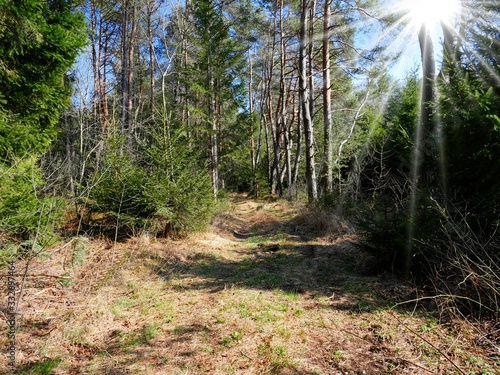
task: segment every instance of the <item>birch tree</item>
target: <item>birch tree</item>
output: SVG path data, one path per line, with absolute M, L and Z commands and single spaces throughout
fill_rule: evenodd
M 306 173 L 306 178 L 308 198 L 309 202 L 313 202 L 317 200 L 318 196 L 317 188 L 315 160 L 314 139 L 314 132 L 311 111 L 310 101 L 307 72 L 307 53 L 308 41 L 307 32 L 309 23 L 309 19 L 308 15 L 310 10 L 311 2 L 308 0 L 301 0 L 300 17 L 299 48 L 299 100 L 301 104 L 302 120 L 304 129 L 305 141 Z

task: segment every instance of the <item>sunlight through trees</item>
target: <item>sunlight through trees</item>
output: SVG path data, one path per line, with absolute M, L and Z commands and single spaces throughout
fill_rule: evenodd
M 0 0 L 0 242 L 18 243 L 36 238 L 41 227 L 51 227 L 51 236 L 70 227 L 65 235 L 84 233 L 107 236 L 113 241 L 145 231 L 155 236 L 182 236 L 205 227 L 230 192 L 247 192 L 258 198 L 307 200 L 310 206 L 332 210 L 354 222 L 364 246 L 382 261 L 378 271 L 420 280 L 431 280 L 436 289 L 460 294 L 465 287 L 470 311 L 491 311 L 499 306 L 498 231 L 500 212 L 500 34 L 500 5 L 491 1 L 468 0 L 456 1 L 225 0 L 179 1 L 149 0 L 19 0 Z M 421 57 L 412 71 L 404 74 L 393 67 L 416 52 Z M 443 272 L 450 272 L 450 279 L 442 279 Z M 488 273 L 491 277 L 471 277 Z

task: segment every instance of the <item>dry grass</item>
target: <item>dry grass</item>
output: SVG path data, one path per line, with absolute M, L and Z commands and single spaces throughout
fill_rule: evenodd
M 355 245 L 355 236 L 339 221 L 328 216 L 305 214 L 302 207 L 282 202 L 250 201 L 237 197 L 230 210 L 216 218 L 210 230 L 180 241 L 163 241 L 144 236 L 118 244 L 94 240 L 77 249 L 75 244 L 47 252 L 45 260 L 37 259 L 29 273 L 20 308 L 19 331 L 17 335 L 19 373 L 32 374 L 405 374 L 496 374 L 499 370 L 498 336 L 485 338 L 484 331 L 469 323 L 456 321 L 451 324 L 441 324 L 433 313 L 413 309 L 413 305 L 404 305 L 408 310 L 390 308 L 398 301 L 414 298 L 414 290 L 389 278 L 364 276 L 363 269 L 369 260 Z M 325 219 L 321 233 L 312 230 Z M 7 357 L 1 356 L 0 367 L 5 369 Z M 6 336 L 1 335 L 0 346 L 6 348 Z M 2 294 L 2 309 L 7 298 Z

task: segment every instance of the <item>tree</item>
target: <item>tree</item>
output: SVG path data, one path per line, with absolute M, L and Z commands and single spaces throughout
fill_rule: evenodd
M 69 103 L 71 88 L 66 74 L 86 42 L 83 15 L 74 11 L 74 2 L 69 0 L 54 0 L 50 1 L 34 0 L 0 0 L 0 194 L 0 230 L 5 230 L 11 234 L 26 237 L 40 229 L 40 223 L 47 224 L 51 219 L 53 202 L 44 197 L 42 187 L 44 183 L 41 172 L 38 167 L 39 155 L 47 150 L 58 132 L 58 123 L 61 113 Z
M 330 27 L 331 5 L 331 0 L 324 0 L 323 27 L 323 46 L 322 57 L 323 79 L 323 117 L 324 139 L 324 158 L 322 172 L 322 190 L 327 193 L 332 193 L 333 189 L 333 171 L 332 167 L 333 159 L 332 121 L 331 108 L 331 100 L 330 59 Z
M 0 159 L 4 161 L 30 153 L 34 154 L 46 151 L 57 132 L 57 125 L 61 111 L 68 105 L 71 92 L 66 75 L 67 70 L 74 62 L 81 49 L 85 44 L 84 23 L 82 15 L 72 11 L 73 1 L 61 0 L 46 1 L 38 0 L 1 0 L 0 5 L 0 67 L 0 113 L 4 113 L 0 119 Z
M 422 23 L 418 36 L 421 54 L 422 72 L 422 83 L 419 124 L 416 134 L 415 157 L 414 175 L 413 179 L 416 189 L 419 180 L 422 179 L 424 184 L 428 186 L 433 183 L 431 181 L 435 172 L 435 166 L 432 162 L 434 148 L 432 144 L 433 135 L 436 130 L 434 110 L 436 106 L 435 81 L 436 77 L 434 49 L 432 39 L 426 23 Z M 422 168 L 423 163 L 427 166 Z
M 311 114 L 311 110 L 309 90 L 312 88 L 308 87 L 307 68 L 307 54 L 306 49 L 308 45 L 307 31 L 309 22 L 308 17 L 310 1 L 306 0 L 301 0 L 300 21 L 299 52 L 299 92 L 302 114 L 302 120 L 304 128 L 306 160 L 306 175 L 307 189 L 309 202 L 314 202 L 318 199 L 314 150 L 314 135 L 313 124 Z
M 445 168 L 447 172 L 447 181 L 448 199 L 453 199 L 454 204 L 475 217 L 486 232 L 497 224 L 500 210 L 500 183 L 497 177 L 500 170 L 500 120 L 498 114 L 500 110 L 500 88 L 499 75 L 500 33 L 497 26 L 500 21 L 500 6 L 476 1 L 464 1 L 465 12 L 457 30 L 448 30 L 449 35 L 443 68 L 444 74 L 440 75 L 439 84 L 440 99 L 439 104 L 440 118 L 445 138 Z
M 190 88 L 195 96 L 200 100 L 203 117 L 202 121 L 205 128 L 203 132 L 209 136 L 209 149 L 210 169 L 214 196 L 217 196 L 219 188 L 219 160 L 222 149 L 221 145 L 225 124 L 235 112 L 239 104 L 241 87 L 235 78 L 241 76 L 241 69 L 243 68 L 244 54 L 246 47 L 230 36 L 232 25 L 225 20 L 222 13 L 222 5 L 212 0 L 202 0 L 193 5 L 193 18 L 197 40 L 193 45 L 196 59 L 189 68 L 193 83 Z

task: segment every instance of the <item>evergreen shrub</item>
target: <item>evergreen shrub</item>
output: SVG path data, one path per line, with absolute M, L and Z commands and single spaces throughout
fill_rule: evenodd
M 14 161 L 11 166 L 0 162 L 0 233 L 17 243 L 33 239 L 42 247 L 52 244 L 58 237 L 56 230 L 60 222 L 65 204 L 63 200 L 45 195 L 43 189 L 45 182 L 41 171 L 37 165 L 37 158 L 34 156 Z
M 174 141 L 165 142 L 164 138 L 153 132 L 150 140 L 139 144 L 135 152 L 127 152 L 124 141 L 116 138 L 109 140 L 102 168 L 92 177 L 95 182 L 90 194 L 90 209 L 95 213 L 104 214 L 104 220 L 109 225 L 118 226 L 131 232 L 143 229 L 154 232 L 163 232 L 167 224 L 177 235 L 203 228 L 209 221 L 214 211 L 214 200 L 207 169 L 199 166 L 187 149 L 182 147 L 183 137 L 178 138 Z

